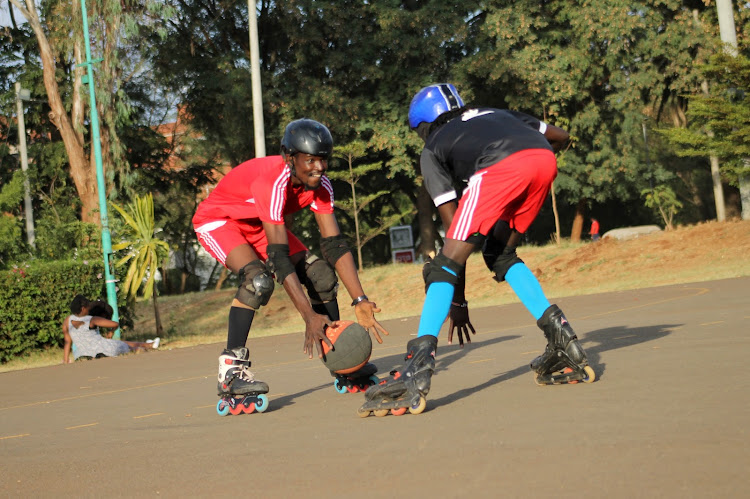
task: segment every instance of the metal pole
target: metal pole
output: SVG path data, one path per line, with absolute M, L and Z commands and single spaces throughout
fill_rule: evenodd
M 19 152 L 24 179 L 24 199 L 27 239 L 29 245 L 35 249 L 35 231 L 33 215 L 32 202 L 30 192 L 30 185 L 28 173 L 28 162 L 25 125 L 21 84 L 17 81 L 15 85 L 17 109 L 18 128 L 19 138 Z
M 92 139 L 93 148 L 95 157 L 100 216 L 102 227 L 102 243 L 107 300 L 113 311 L 112 320 L 119 322 L 119 316 L 117 303 L 115 279 L 111 261 L 112 253 L 111 236 L 108 224 L 107 203 L 102 158 L 98 114 L 96 104 L 93 71 L 93 63 L 98 61 L 91 61 L 90 36 L 89 38 L 87 11 L 85 0 L 81 0 L 83 23 L 83 29 L 85 41 L 85 49 L 87 73 L 87 81 L 89 90 Z M 114 333 L 113 338 L 118 340 L 121 336 L 119 327 Z
M 733 14 L 732 0 L 716 0 L 718 20 L 720 29 L 720 37 L 725 46 L 725 51 L 734 58 L 738 55 L 738 46 L 734 19 Z M 739 175 L 739 185 L 741 204 L 741 216 L 743 220 L 750 220 L 750 175 Z M 744 165 L 750 165 L 750 158 L 744 158 Z
M 250 42 L 252 95 L 253 105 L 254 137 L 256 157 L 265 157 L 266 153 L 265 148 L 264 122 L 259 57 L 258 34 L 257 27 L 256 0 L 248 0 L 249 42 Z

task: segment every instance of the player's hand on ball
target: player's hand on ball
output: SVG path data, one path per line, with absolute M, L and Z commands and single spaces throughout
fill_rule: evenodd
M 467 343 L 471 343 L 469 332 L 470 329 L 472 334 L 476 334 L 475 330 L 469 319 L 468 303 L 464 302 L 463 304 L 458 304 L 452 303 L 451 306 L 449 315 L 450 319 L 449 325 L 448 344 L 452 344 L 452 338 L 455 329 L 458 334 L 458 338 L 460 347 L 463 348 L 465 339 Z
M 375 318 L 374 314 L 382 311 L 375 303 L 368 300 L 365 300 L 358 303 L 355 307 L 355 313 L 358 323 L 368 331 L 368 333 L 372 333 L 379 344 L 383 343 L 380 334 L 389 335 L 389 334 Z
M 332 343 L 325 334 L 325 328 L 329 325 L 336 325 L 338 322 L 332 322 L 327 316 L 316 314 L 312 314 L 309 318 L 305 318 L 305 336 L 303 352 L 309 355 L 309 359 L 313 358 L 313 344 L 317 350 L 319 359 L 323 357 L 323 353 L 322 342 L 326 342 L 329 347 L 333 348 Z

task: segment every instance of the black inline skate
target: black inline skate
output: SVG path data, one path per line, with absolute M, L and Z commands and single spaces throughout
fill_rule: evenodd
M 361 368 L 355 372 L 347 374 L 341 374 L 330 371 L 332 376 L 336 378 L 334 382 L 334 387 L 338 393 L 350 393 L 365 392 L 369 386 L 375 385 L 380 382 L 379 378 L 375 375 L 377 372 L 377 367 L 373 364 L 368 362 Z
M 406 363 L 400 370 L 392 371 L 390 377 L 367 389 L 365 396 L 366 402 L 357 410 L 360 417 L 368 417 L 371 411 L 375 416 L 380 417 L 387 415 L 389 411 L 394 415 L 402 415 L 408 410 L 413 414 L 420 414 L 426 407 L 426 396 L 430 391 L 431 378 L 435 368 L 435 358 L 437 346 L 437 337 L 428 335 L 411 339 L 407 344 Z
M 265 382 L 255 380 L 253 373 L 249 371 L 250 364 L 248 348 L 240 347 L 230 350 L 224 350 L 219 359 L 218 388 L 218 394 L 221 398 L 216 406 L 217 412 L 221 417 L 229 414 L 236 415 L 241 413 L 264 412 L 268 406 L 268 400 L 266 394 L 270 390 Z
M 551 305 L 537 322 L 538 327 L 543 331 L 548 342 L 543 354 L 534 359 L 530 364 L 530 368 L 537 373 L 535 380 L 538 385 L 567 384 L 572 384 L 580 382 L 592 383 L 596 377 L 594 370 L 589 366 L 586 354 L 580 344 L 574 331 L 560 309 L 555 305 Z

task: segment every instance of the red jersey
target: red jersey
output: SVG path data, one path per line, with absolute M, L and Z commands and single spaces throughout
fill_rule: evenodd
M 303 185 L 296 186 L 291 183 L 291 173 L 281 156 L 271 156 L 249 160 L 232 169 L 217 185 L 205 200 L 200 203 L 193 219 L 193 224 L 200 224 L 210 220 L 220 220 L 224 219 L 241 220 L 253 219 L 276 224 L 284 224 L 284 215 L 296 212 L 308 206 L 316 213 L 330 214 L 334 212 L 333 190 L 329 179 L 324 175 L 321 180 L 321 188 L 307 191 Z

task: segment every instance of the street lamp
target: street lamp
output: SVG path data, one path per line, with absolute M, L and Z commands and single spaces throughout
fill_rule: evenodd
M 17 111 L 19 142 L 19 152 L 24 179 L 24 200 L 27 238 L 28 244 L 35 249 L 35 232 L 32 205 L 30 191 L 30 185 L 28 173 L 28 162 L 25 125 L 24 118 L 23 101 L 30 101 L 30 91 L 26 89 L 22 89 L 20 83 L 16 81 L 15 86 Z
M 112 307 L 113 311 L 112 321 L 119 322 L 119 314 L 116 293 L 116 284 L 112 263 L 112 251 L 111 236 L 109 228 L 101 146 L 98 113 L 96 105 L 93 69 L 93 64 L 102 60 L 91 60 L 90 38 L 88 28 L 88 20 L 85 0 L 80 0 L 81 5 L 83 24 L 82 24 L 85 43 L 85 50 L 86 62 L 80 65 L 88 68 L 84 81 L 88 86 L 90 102 L 90 110 L 93 151 L 95 158 L 100 216 L 102 227 L 101 233 L 106 287 L 108 304 Z M 116 328 L 113 338 L 120 339 L 120 328 Z

